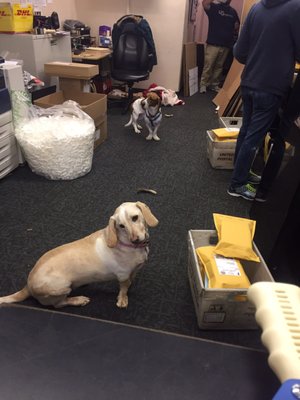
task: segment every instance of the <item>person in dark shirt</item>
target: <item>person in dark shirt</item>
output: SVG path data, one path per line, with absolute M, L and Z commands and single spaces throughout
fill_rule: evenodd
M 234 159 L 234 169 L 229 187 L 227 191 L 229 195 L 243 198 L 247 200 L 254 200 L 256 196 L 256 188 L 251 184 L 260 184 L 260 178 L 251 172 L 251 167 L 257 152 L 277 115 L 281 105 L 291 86 L 294 74 L 296 61 L 300 61 L 300 0 L 262 0 L 252 6 L 247 16 L 234 49 L 234 56 L 241 63 L 245 65 L 241 78 L 241 92 L 243 107 L 243 122 L 238 136 Z
M 205 50 L 205 55 L 204 66 L 201 77 L 200 89 L 200 93 L 205 93 L 208 88 L 217 91 L 219 90 L 219 86 L 222 79 L 223 66 L 234 43 L 234 39 L 239 28 L 239 18 L 235 9 L 230 6 L 231 0 L 219 0 L 218 3 L 212 2 L 215 0 L 204 0 L 201 2 L 209 20 L 208 32 Z

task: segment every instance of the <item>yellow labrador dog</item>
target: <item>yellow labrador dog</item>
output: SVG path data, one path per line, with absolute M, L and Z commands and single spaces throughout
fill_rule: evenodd
M 107 227 L 79 240 L 60 246 L 45 253 L 37 262 L 29 274 L 26 286 L 20 291 L 8 296 L 0 297 L 0 304 L 19 302 L 31 296 L 38 300 L 43 305 L 50 305 L 56 308 L 67 306 L 84 306 L 91 300 L 87 297 L 83 296 L 68 297 L 73 289 L 89 283 L 117 279 L 120 283 L 120 288 L 116 303 L 118 307 L 123 308 L 128 306 L 128 298 L 127 293 L 133 278 L 138 270 L 148 258 L 149 248 L 149 240 L 148 227 L 155 227 L 159 222 L 149 208 L 143 202 L 125 202 L 120 205 L 111 216 Z

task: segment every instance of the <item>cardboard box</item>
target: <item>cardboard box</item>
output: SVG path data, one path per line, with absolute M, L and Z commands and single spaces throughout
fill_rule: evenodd
M 88 80 L 77 79 L 71 78 L 58 78 L 58 86 L 59 86 L 58 90 L 67 92 L 74 91 L 86 92 L 90 92 L 90 81 Z
M 240 87 L 240 82 L 241 76 L 244 66 L 234 59 L 225 80 L 223 86 L 213 100 L 214 104 L 218 107 L 218 115 L 223 116 L 227 108 L 230 104 L 235 95 Z M 229 114 L 232 115 L 234 114 Z
M 194 68 L 197 67 L 197 59 L 196 44 L 195 42 L 191 42 L 189 43 L 185 43 L 183 46 L 182 70 L 183 76 L 183 82 L 184 96 L 188 96 L 190 95 L 189 84 L 189 71 Z
M 199 327 L 201 329 L 257 329 L 258 327 L 255 318 L 255 306 L 248 301 L 247 294 L 247 289 L 209 289 L 204 287 L 200 271 L 200 266 L 195 249 L 201 246 L 215 245 L 218 239 L 216 231 L 212 230 L 190 230 L 188 234 L 188 274 Z M 254 249 L 261 261 L 259 263 L 250 261 L 241 260 L 244 269 L 249 279 L 251 284 L 261 281 L 274 281 L 273 278 L 255 244 Z
M 85 79 L 84 80 L 90 79 L 95 76 L 99 73 L 98 65 L 74 63 L 60 62 L 51 62 L 44 64 L 44 72 L 49 75 L 65 78 Z
M 220 169 L 233 169 L 233 164 L 234 156 L 236 145 L 236 140 L 230 141 L 216 141 L 216 135 L 212 131 L 208 130 L 207 133 L 207 156 L 210 163 L 213 168 Z
M 74 100 L 81 106 L 82 110 L 93 118 L 96 128 L 103 121 L 106 116 L 107 108 L 107 97 L 105 94 L 93 93 L 86 93 L 78 91 L 59 91 L 34 101 L 34 104 L 43 108 L 47 108 L 56 105 L 61 104 L 67 100 Z
M 280 169 L 286 168 L 285 167 L 286 165 L 295 154 L 295 146 L 294 146 L 287 142 L 285 142 L 285 151 L 283 156 L 282 163 Z M 268 158 L 270 149 L 269 146 L 270 137 L 270 133 L 268 133 L 265 138 L 264 145 L 263 158 L 265 163 L 266 163 Z
M 241 29 L 243 25 L 247 15 L 251 8 L 256 2 L 257 4 L 257 0 L 244 0 L 243 5 L 240 28 Z
M 21 4 L 11 4 L 8 2 L 0 2 L 0 33 L 23 33 L 30 32 L 33 28 L 33 6 L 30 4 L 26 4 L 26 6 Z
M 107 117 L 105 117 L 103 121 L 97 126 L 96 125 L 95 135 L 95 139 L 94 148 L 96 148 L 101 144 L 107 139 Z

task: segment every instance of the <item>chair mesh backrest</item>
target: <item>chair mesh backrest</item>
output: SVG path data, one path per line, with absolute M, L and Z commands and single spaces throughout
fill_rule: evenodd
M 127 23 L 116 44 L 114 44 L 113 52 L 114 68 L 117 69 L 121 69 L 131 71 L 147 71 L 149 67 L 148 47 L 145 39 L 141 33 L 136 29 L 135 23 Z

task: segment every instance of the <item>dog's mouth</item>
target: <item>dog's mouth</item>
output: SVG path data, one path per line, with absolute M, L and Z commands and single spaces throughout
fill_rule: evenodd
M 133 246 L 138 247 L 144 247 L 148 246 L 150 241 L 149 242 L 149 238 L 145 238 L 143 241 L 137 240 L 132 242 Z
M 144 247 L 149 245 L 150 243 L 150 242 L 149 238 L 145 239 L 144 241 L 140 242 L 140 245 L 144 246 Z
M 136 241 L 129 243 L 125 243 L 119 240 L 119 244 L 126 247 L 137 248 L 144 248 L 148 246 L 149 246 L 150 240 L 148 239 L 146 239 L 142 241 Z

